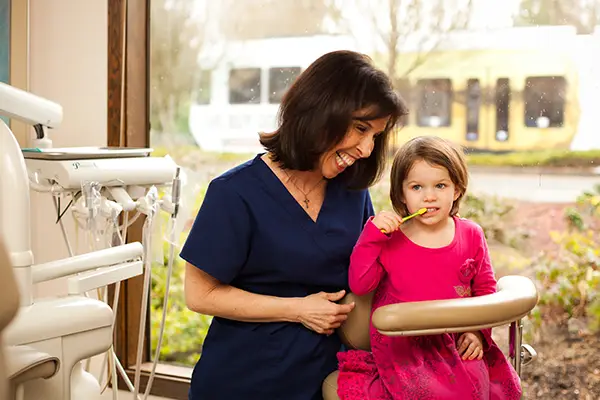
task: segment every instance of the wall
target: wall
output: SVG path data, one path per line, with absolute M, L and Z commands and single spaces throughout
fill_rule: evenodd
M 17 29 L 26 22 L 27 13 L 22 10 L 25 1 L 13 0 L 14 9 L 13 21 L 17 20 L 12 33 L 15 40 L 21 43 L 20 47 L 13 46 L 10 57 L 28 47 L 28 62 L 12 70 L 18 74 L 28 69 L 26 88 L 22 78 L 19 85 L 34 93 L 57 102 L 63 106 L 64 117 L 62 127 L 49 131 L 55 147 L 88 146 L 106 146 L 107 139 L 107 2 L 99 0 L 90 1 L 72 0 L 29 0 L 29 38 L 27 47 L 26 29 Z M 69 256 L 59 226 L 55 224 L 56 214 L 50 195 L 31 193 L 32 247 L 37 264 Z M 64 280 L 40 284 L 36 289 L 36 297 L 53 295 L 67 292 Z M 75 237 L 74 223 L 69 216 L 65 223 L 71 238 Z M 72 240 L 73 247 L 79 241 L 78 250 L 85 251 L 85 239 Z M 28 138 L 19 137 L 21 145 L 27 145 Z

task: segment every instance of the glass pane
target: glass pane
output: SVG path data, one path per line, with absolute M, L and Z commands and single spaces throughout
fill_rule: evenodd
M 527 342 L 545 356 L 524 368 L 523 382 L 530 399 L 563 398 L 565 388 L 587 394 L 590 377 L 598 373 L 585 367 L 584 357 L 597 354 L 597 343 L 581 333 L 585 331 L 598 281 L 590 257 L 597 258 L 600 240 L 572 231 L 568 221 L 581 221 L 573 211 L 578 195 L 587 189 L 593 191 L 594 178 L 549 176 L 527 167 L 554 163 L 598 165 L 600 158 L 590 161 L 572 153 L 571 146 L 591 150 L 589 154 L 599 154 L 600 141 L 595 122 L 598 107 L 594 88 L 600 87 L 600 74 L 593 55 L 600 54 L 600 35 L 577 35 L 567 24 L 591 23 L 592 8 L 581 8 L 592 1 L 569 3 L 569 18 L 581 17 L 587 21 L 567 21 L 556 9 L 532 6 L 533 1 L 522 1 L 516 17 L 515 2 L 461 0 L 451 5 L 441 0 L 407 2 L 383 0 L 151 0 L 151 143 L 156 155 L 169 154 L 192 176 L 191 209 L 176 243 L 185 241 L 211 179 L 262 152 L 257 133 L 277 130 L 277 112 L 287 90 L 301 71 L 322 54 L 339 49 L 357 50 L 368 55 L 389 77 L 410 108 L 410 123 L 395 135 L 394 147 L 417 135 L 438 135 L 469 147 L 469 186 L 459 214 L 480 224 L 490 243 L 489 254 L 498 279 L 505 275 L 529 275 L 541 289 L 540 300 L 555 301 L 524 318 Z M 193 367 L 202 354 L 205 338 L 213 318 L 187 310 L 183 288 L 185 265 L 176 254 L 160 362 Z M 151 309 L 152 355 L 156 347 L 166 291 L 166 268 L 154 268 Z M 376 211 L 390 209 L 388 172 L 370 191 Z M 508 354 L 508 335 L 501 329 L 493 330 L 499 347 Z M 563 356 L 573 342 L 586 347 L 579 359 Z M 593 220 L 590 231 L 597 232 L 600 221 L 586 209 L 582 213 Z M 466 29 L 452 32 L 467 15 L 472 16 Z M 566 314 L 569 318 L 542 331 L 535 324 L 551 325 Z M 561 331 L 549 339 L 534 333 L 555 331 Z M 552 231 L 568 234 L 559 244 Z M 572 255 L 573 242 L 586 251 Z M 556 127 L 551 134 L 531 127 Z M 471 168 L 476 162 L 498 168 Z M 165 217 L 160 228 L 166 233 L 169 225 Z M 569 381 L 564 381 L 564 369 L 569 369 Z M 589 205 L 597 205 L 596 191 Z M 164 244 L 165 265 L 169 248 Z M 464 6 L 477 3 L 471 11 Z

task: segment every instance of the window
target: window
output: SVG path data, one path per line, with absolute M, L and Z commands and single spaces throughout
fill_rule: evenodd
M 108 139 L 109 145 L 148 146 L 163 154 L 168 154 L 200 181 L 190 218 L 186 221 L 181 241 L 185 239 L 208 184 L 212 178 L 248 159 L 248 141 L 256 141 L 257 133 L 276 130 L 276 108 L 304 65 L 331 47 L 323 38 L 337 27 L 359 27 L 360 37 L 373 38 L 390 44 L 390 9 L 374 10 L 371 4 L 355 13 L 362 2 L 339 1 L 333 2 L 312 1 L 284 2 L 272 0 L 178 1 L 167 0 L 129 1 L 125 11 L 121 0 L 108 0 L 109 75 Z M 495 151 L 529 146 L 515 130 L 509 132 L 511 92 L 509 79 L 485 79 L 488 52 L 507 62 L 489 71 L 512 71 L 515 65 L 526 65 L 518 56 L 484 46 L 473 50 L 474 59 L 469 59 L 468 71 L 461 70 L 465 61 L 461 53 L 428 52 L 414 61 L 405 54 L 395 55 L 399 73 L 407 70 L 431 74 L 424 79 L 399 77 L 394 88 L 409 102 L 411 124 L 422 127 L 397 136 L 400 143 L 414 134 L 433 134 L 453 140 L 458 139 L 483 150 Z M 176 257 L 176 268 L 171 282 L 166 329 L 152 394 L 175 399 L 186 399 L 192 368 L 201 355 L 211 317 L 187 312 L 183 297 L 184 262 Z M 116 352 L 131 378 L 136 358 L 143 280 L 135 278 L 123 284 L 116 326 Z M 148 313 L 143 357 L 142 388 L 147 380 L 149 363 L 153 360 L 165 289 L 166 268 L 152 269 L 152 298 Z M 544 72 L 533 73 L 526 96 L 531 96 L 526 114 L 551 117 L 550 98 L 561 98 L 535 79 Z M 514 196 L 525 200 L 530 194 L 510 184 L 497 184 L 495 175 L 483 189 L 485 194 Z M 160 96 L 167 106 L 161 116 L 178 131 L 159 130 L 155 124 L 151 137 L 147 124 L 160 108 L 147 107 Z M 384 179 L 371 192 L 376 210 L 388 207 L 389 189 Z M 339 3 L 353 20 L 334 21 L 326 3 Z M 386 72 L 390 65 L 387 52 L 370 52 L 373 61 Z M 128 241 L 142 240 L 141 217 L 128 231 Z M 397 12 L 398 32 L 413 30 L 406 13 Z M 560 145 L 549 141 L 533 144 L 540 147 Z M 495 263 L 505 264 L 504 258 L 490 254 Z M 551 50 L 549 58 L 541 50 L 539 56 L 555 63 Z M 149 76 L 150 69 L 162 68 L 161 73 Z M 455 76 L 460 80 L 460 100 L 456 87 Z M 459 119 L 452 120 L 452 108 L 458 111 Z M 569 139 L 552 134 L 564 145 Z M 191 108 L 190 101 L 208 106 Z M 340 42 L 340 48 L 350 48 L 349 42 Z M 127 87 L 121 99 L 121 80 Z M 513 120 L 518 122 L 525 116 L 520 112 Z M 534 102 L 545 104 L 534 111 Z M 433 129 L 454 125 L 457 129 Z M 482 32 L 476 31 L 473 37 L 481 37 Z M 328 38 L 337 42 L 338 34 Z
M 240 69 L 231 69 L 229 77 L 229 100 L 230 104 L 259 104 L 261 99 L 260 89 L 261 87 L 261 83 L 260 68 L 242 68 Z
M 418 81 L 419 101 L 419 106 L 417 112 L 417 118 L 418 126 L 425 127 L 447 127 L 451 125 L 452 89 L 452 85 L 450 79 L 428 79 Z
M 555 76 L 549 77 L 527 77 L 524 93 L 525 109 L 525 126 L 530 127 L 544 128 L 549 127 L 562 127 L 564 122 L 564 113 L 566 94 L 566 82 L 565 77 Z
M 466 114 L 467 112 L 466 121 L 466 137 L 467 141 L 477 141 L 479 138 L 479 120 L 481 100 L 481 87 L 478 79 L 469 79 L 467 83 Z
M 502 142 L 507 141 L 509 137 L 509 120 L 510 98 L 511 96 L 509 78 L 499 78 L 496 83 L 496 94 L 495 98 L 496 112 L 496 129 L 495 140 Z
M 301 71 L 301 67 L 276 67 L 269 69 L 269 103 L 274 104 L 280 103 L 286 91 L 290 88 L 294 81 Z

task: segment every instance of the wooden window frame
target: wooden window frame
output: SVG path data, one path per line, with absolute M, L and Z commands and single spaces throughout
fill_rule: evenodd
M 109 146 L 124 147 L 150 147 L 150 86 L 149 82 L 150 54 L 150 0 L 108 0 L 108 83 L 107 142 Z M 115 329 L 115 352 L 132 382 L 134 381 L 143 281 L 143 277 L 139 276 L 122 283 L 120 300 L 117 309 L 117 319 Z M 158 364 L 151 391 L 151 395 L 187 400 L 191 373 L 191 369 Z M 141 376 L 141 393 L 145 390 L 150 373 L 151 364 L 150 337 L 150 323 L 147 317 L 143 358 L 144 365 Z M 142 235 L 143 218 L 139 218 L 128 230 L 127 242 L 141 241 Z M 129 390 L 119 374 L 118 389 Z M 114 291 L 113 285 L 109 290 L 109 299 Z

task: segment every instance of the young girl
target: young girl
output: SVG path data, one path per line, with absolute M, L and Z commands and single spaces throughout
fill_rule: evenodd
M 395 213 L 383 211 L 368 220 L 350 259 L 349 287 L 356 294 L 362 296 L 374 290 L 373 309 L 393 303 L 422 301 L 486 295 L 496 292 L 496 284 L 483 231 L 476 223 L 457 216 L 460 201 L 466 191 L 468 178 L 466 163 L 461 150 L 445 140 L 435 137 L 418 137 L 407 142 L 397 153 L 391 171 L 391 200 Z M 342 400 L 423 400 L 427 399 L 486 400 L 516 400 L 521 398 L 520 378 L 492 339 L 490 329 L 480 331 L 415 337 L 388 337 L 382 335 L 370 324 L 371 352 L 352 350 L 338 354 L 339 365 L 338 394 Z M 402 224 L 401 218 L 422 208 L 427 208 L 427 212 Z

